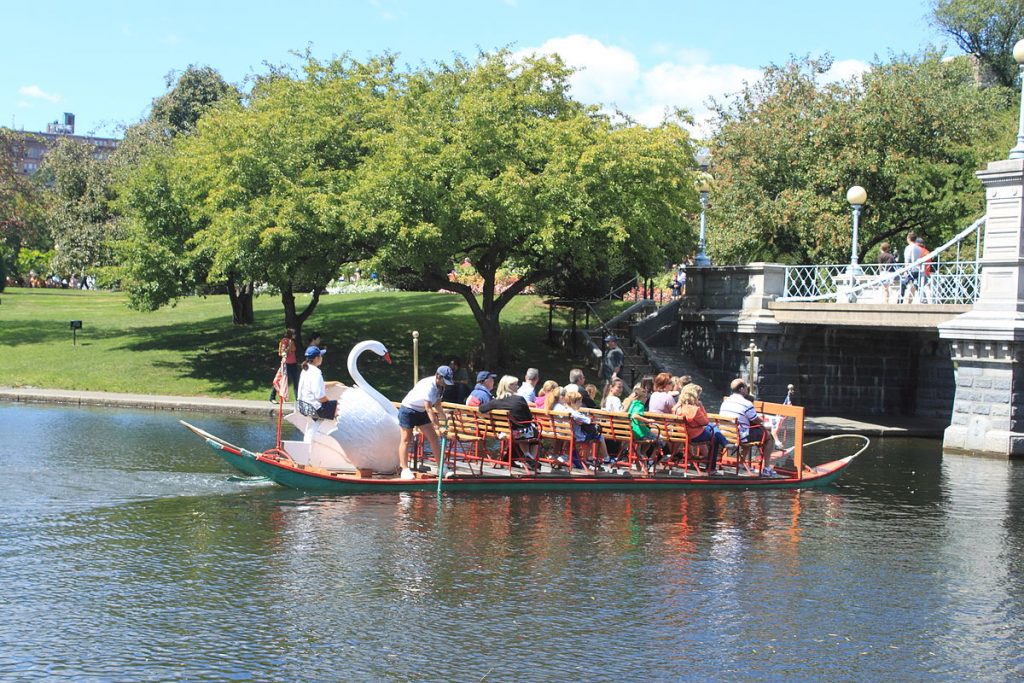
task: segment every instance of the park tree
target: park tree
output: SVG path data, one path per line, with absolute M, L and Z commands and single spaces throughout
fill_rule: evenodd
M 1018 67 L 1012 56 L 1012 49 L 1016 42 L 1024 37 L 1024 0 L 931 0 L 931 20 L 942 32 L 951 37 L 962 50 L 976 59 L 985 78 L 1005 87 L 1014 87 L 1017 81 Z
M 0 291 L 2 291 L 7 277 L 20 274 L 18 256 L 22 248 L 37 250 L 49 250 L 52 246 L 52 240 L 46 227 L 41 202 L 40 184 L 21 172 L 21 161 L 25 156 L 28 134 L 0 127 Z
M 762 78 L 725 102 L 715 102 L 711 154 L 716 187 L 711 198 L 709 251 L 719 262 L 774 261 L 789 263 L 845 262 L 850 254 L 850 208 L 844 196 L 850 185 L 865 186 L 869 196 L 858 245 L 861 258 L 883 240 L 896 239 L 911 229 L 926 234 L 931 244 L 939 244 L 983 213 L 984 196 L 973 172 L 1012 144 L 1013 93 L 1003 88 L 979 88 L 967 60 L 943 61 L 937 53 L 875 63 L 865 75 L 842 82 L 821 82 L 831 61 L 804 59 L 765 68 Z
M 360 170 L 355 206 L 369 226 L 388 235 L 377 257 L 386 274 L 414 275 L 424 288 L 452 290 L 464 297 L 480 329 L 482 346 L 477 355 L 487 368 L 509 367 L 499 327 L 502 309 L 524 289 L 571 269 L 580 278 L 595 277 L 616 260 L 627 260 L 634 272 L 649 273 L 664 265 L 667 251 L 693 239 L 689 216 L 696 201 L 690 180 L 694 167 L 693 147 L 684 129 L 675 121 L 650 129 L 634 125 L 615 126 L 596 111 L 573 100 L 568 93 L 569 70 L 558 58 L 538 57 L 516 60 L 506 51 L 481 55 L 473 62 L 461 59 L 410 73 L 400 99 L 395 102 L 395 128 L 375 138 L 375 152 Z M 468 284 L 450 281 L 447 272 L 467 258 L 483 279 L 479 297 Z M 499 272 L 514 272 L 518 278 L 503 290 L 498 287 Z
M 125 286 L 134 305 L 150 308 L 168 303 L 201 283 L 228 282 L 236 324 L 252 321 L 252 283 L 265 283 L 280 292 L 286 326 L 301 332 L 302 324 L 315 309 L 322 291 L 344 262 L 365 259 L 372 251 L 374 239 L 349 221 L 346 196 L 354 173 L 369 152 L 372 133 L 387 122 L 385 102 L 392 96 L 393 66 L 390 56 L 361 63 L 346 57 L 323 63 L 309 58 L 301 75 L 261 78 L 245 102 L 223 101 L 204 114 L 191 134 L 177 136 L 170 146 L 149 153 L 126 184 L 125 199 L 132 238 L 121 245 L 125 264 Z M 295 300 L 298 292 L 313 292 L 310 303 L 299 311 Z M 156 249 L 133 249 L 132 244 L 156 245 Z
M 172 71 L 167 77 L 167 92 L 154 100 L 149 116 L 125 129 L 123 139 L 110 159 L 111 170 L 119 196 L 117 203 L 126 235 L 115 245 L 119 266 L 111 271 L 111 277 L 129 293 L 129 305 L 142 310 L 154 310 L 206 285 L 209 272 L 208 262 L 192 253 L 187 244 L 197 230 L 188 212 L 172 191 L 174 139 L 193 133 L 200 118 L 220 103 L 239 104 L 242 94 L 213 68 L 190 66 L 178 76 Z M 229 275 L 224 285 L 229 294 L 235 323 L 252 322 L 251 294 L 255 283 L 236 281 Z
M 166 134 L 172 136 L 193 131 L 202 115 L 220 102 L 229 101 L 237 103 L 241 100 L 241 93 L 235 86 L 226 82 L 218 71 L 209 66 L 201 67 L 190 65 L 180 74 L 172 71 L 165 77 L 167 92 L 153 100 L 149 120 L 160 124 Z
M 114 189 L 109 165 L 105 159 L 97 158 L 91 144 L 67 136 L 56 141 L 45 157 L 36 179 L 44 186 L 43 197 L 46 218 L 54 245 L 53 269 L 60 273 L 96 274 L 97 270 L 112 264 L 111 242 L 118 237 L 118 228 L 113 209 Z

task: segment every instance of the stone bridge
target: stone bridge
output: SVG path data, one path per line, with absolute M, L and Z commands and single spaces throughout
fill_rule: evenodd
M 727 386 L 731 377 L 756 374 L 760 398 L 781 401 L 788 384 L 796 385 L 797 400 L 812 414 L 948 419 L 944 442 L 946 448 L 1019 456 L 1024 455 L 1024 234 L 1024 158 L 993 162 L 978 174 L 986 189 L 988 222 L 981 260 L 981 292 L 974 305 L 801 303 L 780 301 L 785 283 L 785 265 L 758 263 L 741 266 L 689 268 L 686 294 L 670 320 L 659 328 L 657 336 L 673 340 L 717 386 Z M 758 348 L 751 368 L 750 343 Z

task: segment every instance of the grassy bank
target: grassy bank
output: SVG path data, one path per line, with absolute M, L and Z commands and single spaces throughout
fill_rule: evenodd
M 232 325 L 227 297 L 187 298 L 174 307 L 148 313 L 128 310 L 123 294 L 69 290 L 35 290 L 12 288 L 0 295 L 0 385 L 176 395 L 264 399 L 276 366 L 274 348 L 283 328 L 283 314 L 279 299 L 267 295 L 255 300 L 256 323 L 242 328 Z M 376 339 L 388 346 L 395 364 L 389 366 L 372 354 L 362 355 L 359 368 L 369 382 L 393 398 L 400 398 L 412 382 L 412 330 L 420 331 L 420 368 L 429 371 L 452 356 L 465 357 L 479 342 L 478 328 L 461 296 L 433 293 L 392 292 L 325 296 L 303 331 L 320 330 L 329 349 L 324 368 L 326 377 L 352 383 L 345 368 L 349 348 L 362 339 Z M 511 372 L 520 376 L 527 366 L 539 367 L 542 377 L 563 381 L 575 361 L 546 343 L 548 309 L 537 296 L 520 296 L 506 308 L 501 318 L 517 364 Z M 72 343 L 71 319 L 84 321 L 75 347 Z

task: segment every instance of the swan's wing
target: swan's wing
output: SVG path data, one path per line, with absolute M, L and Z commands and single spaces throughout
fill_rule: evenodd
M 350 462 L 361 468 L 369 468 L 379 472 L 391 472 L 398 468 L 398 450 L 400 438 L 400 432 L 396 418 L 384 412 L 377 401 L 360 389 L 355 388 L 345 393 L 339 403 L 338 420 L 338 428 L 332 435 L 340 443 Z
M 330 400 L 339 400 L 343 393 L 351 388 L 341 382 L 331 381 L 325 383 L 326 388 L 325 390 L 326 394 Z
M 312 419 L 297 412 L 293 412 L 283 417 L 283 419 L 291 424 L 304 434 L 308 430 L 312 423 Z

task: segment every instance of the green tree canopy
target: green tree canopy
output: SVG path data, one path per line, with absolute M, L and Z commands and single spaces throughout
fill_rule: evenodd
M 44 198 L 47 219 L 55 250 L 53 268 L 63 274 L 96 274 L 98 270 L 112 263 L 111 241 L 117 237 L 117 226 L 112 205 L 114 193 L 110 166 L 105 159 L 96 158 L 92 144 L 68 137 L 59 139 L 47 153 L 36 180 L 45 186 Z
M 190 65 L 179 76 L 173 71 L 166 76 L 167 92 L 153 101 L 149 120 L 159 122 L 170 136 L 192 131 L 201 117 L 216 104 L 223 101 L 240 102 L 241 94 L 236 87 L 226 82 L 218 71 L 210 67 L 198 67 Z
M 21 161 L 24 157 L 29 134 L 0 127 L 0 291 L 2 291 L 8 275 L 24 275 L 18 265 L 18 254 L 22 247 L 37 250 L 49 250 L 52 246 L 52 240 L 46 227 L 39 184 L 21 172 Z
M 730 101 L 715 103 L 715 130 L 711 144 L 713 171 L 716 181 L 709 218 L 709 251 L 721 262 L 764 260 L 797 263 L 845 262 L 850 253 L 851 219 L 845 192 L 851 185 L 862 185 L 869 194 L 859 242 L 860 257 L 877 244 L 912 229 L 926 234 L 936 245 L 982 214 L 985 198 L 973 173 L 987 161 L 1004 154 L 1013 141 L 1013 96 L 1007 89 L 978 87 L 970 64 L 964 60 L 943 61 L 937 53 L 875 63 L 864 76 L 840 83 L 822 83 L 820 77 L 830 67 L 830 60 L 798 60 L 765 69 L 762 79 L 748 86 Z
M 248 297 L 251 316 L 251 282 L 267 283 L 281 292 L 286 325 L 299 330 L 318 302 L 320 292 L 344 262 L 368 257 L 373 239 L 353 227 L 346 214 L 346 195 L 355 171 L 369 151 L 370 133 L 388 121 L 380 113 L 392 90 L 392 59 L 388 57 L 361 63 L 344 57 L 325 64 L 309 59 L 301 76 L 261 79 L 245 104 L 226 99 L 202 116 L 192 134 L 178 136 L 168 148 L 153 150 L 126 184 L 126 203 L 133 238 L 124 242 L 125 285 L 135 305 L 149 307 L 165 304 L 199 282 L 229 282 L 241 306 Z M 296 311 L 294 294 L 312 290 L 312 302 L 301 312 Z M 157 254 L 131 248 L 133 243 L 159 245 Z
M 465 298 L 482 330 L 482 361 L 491 369 L 507 367 L 500 335 L 500 313 L 511 298 L 529 286 L 568 270 L 588 278 L 607 269 L 612 261 L 625 258 L 636 271 L 649 272 L 664 264 L 668 253 L 693 240 L 688 212 L 696 200 L 690 179 L 694 166 L 692 145 L 682 126 L 669 122 L 651 130 L 632 125 L 615 127 L 603 116 L 573 100 L 566 90 L 570 71 L 556 58 L 534 58 L 518 61 L 505 51 L 418 70 L 406 80 L 403 97 L 395 103 L 395 127 L 374 139 L 374 152 L 360 170 L 355 207 L 367 224 L 389 236 L 378 256 L 386 272 L 416 275 L 425 287 L 455 291 Z M 468 285 L 448 281 L 447 274 L 454 264 L 468 258 L 484 280 L 479 299 Z M 499 269 L 513 270 L 520 279 L 502 292 L 495 287 Z
M 960 48 L 977 59 L 985 75 L 998 84 L 1012 88 L 1016 83 L 1019 69 L 1012 56 L 1012 49 L 1016 42 L 1024 37 L 1024 0 L 932 0 L 932 21 L 942 31 L 954 39 Z

